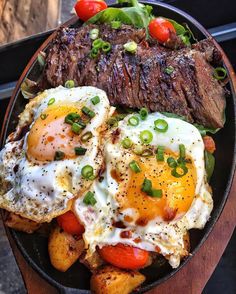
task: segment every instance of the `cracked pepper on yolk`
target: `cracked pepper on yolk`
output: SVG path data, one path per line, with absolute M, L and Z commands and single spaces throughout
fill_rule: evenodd
M 65 153 L 65 158 L 74 158 L 75 156 L 74 147 L 78 146 L 79 142 L 79 136 L 75 134 L 71 131 L 71 125 L 64 123 L 65 118 L 70 112 L 79 113 L 78 108 L 74 106 L 52 106 L 54 105 L 48 107 L 46 111 L 37 119 L 30 130 L 27 140 L 27 157 L 30 159 L 34 159 L 40 161 L 50 161 L 54 160 L 55 152 L 57 151 L 61 151 Z
M 178 178 L 171 175 L 171 169 L 166 162 L 168 157 L 173 157 L 176 161 L 179 155 L 169 151 L 164 154 L 165 160 L 164 162 L 158 162 L 155 157 L 136 157 L 135 160 L 139 165 L 141 169 L 141 173 L 136 173 L 130 170 L 130 177 L 127 181 L 125 180 L 120 182 L 120 191 L 116 196 L 120 206 L 120 211 L 130 208 L 135 209 L 139 214 L 136 224 L 145 226 L 149 220 L 151 220 L 157 217 L 161 217 L 166 221 L 171 220 L 180 215 L 186 213 L 189 209 L 195 196 L 195 192 L 196 180 L 197 180 L 195 167 L 193 163 L 187 163 L 188 172 L 185 176 Z M 146 193 L 141 191 L 142 184 L 145 178 L 146 178 L 152 181 L 152 187 L 155 189 L 161 189 L 163 194 L 161 198 L 150 197 Z

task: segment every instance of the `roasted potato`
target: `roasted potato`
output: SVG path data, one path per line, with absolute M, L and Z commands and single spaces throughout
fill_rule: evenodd
M 14 213 L 10 212 L 7 217 L 5 221 L 6 226 L 16 230 L 21 231 L 28 233 L 32 233 L 37 230 L 39 229 L 42 224 L 34 222 L 34 221 L 21 217 L 21 216 Z
M 90 284 L 92 292 L 98 294 L 126 294 L 130 293 L 145 281 L 145 277 L 141 273 L 134 271 L 127 271 L 121 270 L 112 266 L 106 266 L 96 272 L 92 275 Z
M 79 239 L 79 240 L 75 238 L 71 235 L 62 230 L 59 226 L 55 226 L 52 230 L 49 237 L 48 248 L 51 264 L 58 270 L 64 272 L 71 267 L 71 265 L 75 263 L 78 259 L 82 253 L 84 249 L 84 243 L 83 239 Z
M 96 270 L 97 269 L 102 265 L 104 264 L 104 262 L 96 250 L 93 254 L 86 254 L 82 256 L 81 255 L 80 262 L 82 263 L 92 271 Z

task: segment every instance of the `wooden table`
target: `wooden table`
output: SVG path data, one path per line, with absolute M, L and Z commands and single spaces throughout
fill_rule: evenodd
M 236 176 L 235 176 L 231 191 L 227 203 L 219 219 L 209 237 L 196 254 L 178 273 L 164 283 L 147 293 L 150 294 L 158 294 L 156 293 L 166 294 L 173 293 L 178 294 L 182 294 L 184 289 L 184 294 L 191 294 L 189 293 L 197 294 L 201 293 L 212 274 L 218 263 L 233 233 L 236 223 L 236 208 L 235 204 L 236 198 Z M 26 262 L 12 240 L 10 240 L 11 245 L 18 265 L 22 274 L 27 289 L 29 294 L 53 294 L 58 293 L 56 289 L 43 280 Z

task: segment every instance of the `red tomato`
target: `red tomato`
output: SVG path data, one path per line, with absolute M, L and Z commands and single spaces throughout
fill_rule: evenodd
M 159 17 L 150 21 L 149 26 L 149 32 L 152 38 L 157 39 L 160 43 L 164 43 L 167 42 L 170 37 L 170 32 L 176 33 L 175 29 L 171 22 L 164 18 L 160 17 Z
M 107 4 L 104 1 L 100 0 L 79 0 L 75 5 L 74 7 L 79 18 L 83 20 L 84 21 L 86 21 L 95 15 L 99 12 L 107 8 Z
M 118 244 L 114 246 L 105 246 L 98 250 L 102 258 L 107 262 L 119 268 L 135 270 L 143 267 L 147 264 L 148 260 L 149 254 L 147 251 L 134 247 L 124 245 L 119 243 L 120 244 Z
M 204 136 L 203 139 L 204 145 L 206 150 L 211 153 L 215 153 L 214 152 L 216 149 L 215 143 L 212 137 L 208 136 Z
M 57 217 L 57 221 L 60 227 L 66 232 L 73 235 L 80 235 L 84 232 L 84 228 L 83 226 L 78 220 L 72 211 L 69 211 L 64 214 Z

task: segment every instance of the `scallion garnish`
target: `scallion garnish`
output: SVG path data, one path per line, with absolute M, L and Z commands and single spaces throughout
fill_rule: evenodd
M 93 118 L 95 116 L 95 112 L 88 108 L 89 107 L 84 106 L 82 109 L 82 111 L 83 113 L 91 118 Z
M 103 40 L 99 38 L 99 39 L 94 40 L 92 44 L 92 47 L 96 49 L 98 49 L 102 48 L 103 42 Z
M 163 146 L 158 146 L 156 156 L 157 161 L 164 161 L 164 153 L 165 147 Z
M 61 151 L 56 151 L 54 156 L 54 160 L 57 161 L 61 160 L 65 158 L 65 153 Z
M 55 98 L 50 98 L 48 102 L 48 105 L 52 105 L 55 101 Z
M 114 117 L 112 117 L 108 119 L 107 124 L 112 127 L 117 127 L 118 125 L 117 119 Z
M 173 74 L 174 68 L 172 66 L 169 66 L 165 68 L 165 74 L 166 72 L 169 76 L 172 72 Z
M 185 166 L 187 165 L 181 164 L 177 166 L 172 170 L 171 174 L 173 174 L 171 175 L 177 178 L 180 178 L 187 174 L 188 170 L 189 169 Z
M 153 156 L 153 151 L 150 149 L 144 149 L 140 155 L 143 157 L 148 157 Z
M 144 151 L 144 147 L 141 145 L 135 145 L 133 148 L 133 152 L 138 155 L 142 155 L 143 151 Z
M 81 141 L 83 142 L 87 142 L 91 137 L 92 139 L 93 135 L 91 131 L 87 132 L 81 136 Z
M 98 38 L 99 34 L 99 29 L 95 28 L 91 30 L 89 34 L 90 38 L 90 39 L 95 40 Z
M 40 116 L 41 119 L 44 120 L 46 119 L 48 115 L 44 113 L 43 112 Z
M 127 149 L 131 148 L 133 144 L 130 138 L 126 137 L 128 138 L 123 139 L 121 143 L 124 148 Z
M 65 118 L 65 123 L 72 125 L 74 122 L 78 122 L 81 118 L 79 114 L 75 113 L 69 113 Z
M 224 80 L 226 78 L 227 74 L 226 70 L 222 67 L 218 67 L 214 69 L 213 73 L 213 77 L 218 80 Z
M 152 189 L 149 196 L 151 196 L 157 198 L 161 198 L 163 195 L 163 193 L 161 189 Z
M 98 55 L 99 51 L 100 50 L 96 48 L 92 48 L 90 55 L 92 58 L 96 58 Z
M 144 120 L 146 119 L 148 115 L 148 111 L 147 108 L 141 108 L 139 112 L 140 116 L 141 119 Z
M 71 128 L 72 132 L 76 134 L 80 134 L 82 130 L 82 126 L 78 123 L 74 122 L 76 123 L 73 123 Z
M 179 155 L 181 159 L 184 159 L 186 155 L 186 149 L 184 145 L 185 144 L 180 144 L 179 147 Z
M 155 125 L 154 129 L 159 132 L 165 133 L 168 129 L 168 123 L 163 119 L 158 119 L 154 121 L 154 127 Z
M 82 177 L 89 180 L 93 180 L 95 178 L 94 173 L 93 167 L 89 165 L 87 165 L 83 167 L 81 171 L 81 173 Z
M 129 42 L 128 42 L 125 44 L 123 46 L 126 51 L 133 54 L 136 53 L 137 49 L 137 43 L 133 41 Z
M 133 126 L 137 126 L 139 124 L 139 120 L 138 117 L 134 116 L 131 116 L 128 120 L 129 125 Z
M 176 168 L 177 167 L 177 163 L 175 159 L 173 157 L 169 157 L 167 160 L 167 162 L 168 166 L 172 168 Z
M 73 80 L 69 80 L 65 82 L 65 87 L 67 88 L 71 88 L 75 87 L 75 82 Z
M 146 178 L 145 178 L 141 188 L 142 191 L 148 194 L 149 193 L 151 192 L 152 188 L 152 184 L 151 180 L 150 180 Z
M 93 105 L 95 105 L 99 103 L 100 103 L 100 97 L 98 96 L 94 96 L 96 97 L 91 98 L 91 101 Z
M 112 21 L 111 24 L 112 29 L 119 29 L 121 26 L 121 22 L 119 21 Z
M 147 130 L 145 130 L 141 132 L 139 138 L 140 136 L 140 139 L 143 144 L 147 144 L 151 143 L 153 139 L 153 135 L 151 131 Z
M 75 147 L 74 150 L 76 155 L 84 155 L 86 153 L 87 149 L 82 147 Z
M 94 192 L 93 194 L 90 190 L 89 193 L 88 191 L 84 197 L 83 202 L 83 203 L 87 205 L 92 205 L 93 207 L 96 203 L 97 202 L 94 196 Z
M 129 165 L 129 166 L 133 172 L 134 171 L 136 173 L 142 172 L 141 171 L 141 169 L 137 162 L 134 160 L 130 162 Z
M 112 48 L 110 43 L 108 42 L 103 42 L 102 46 L 102 50 L 104 53 L 108 53 L 111 49 Z

